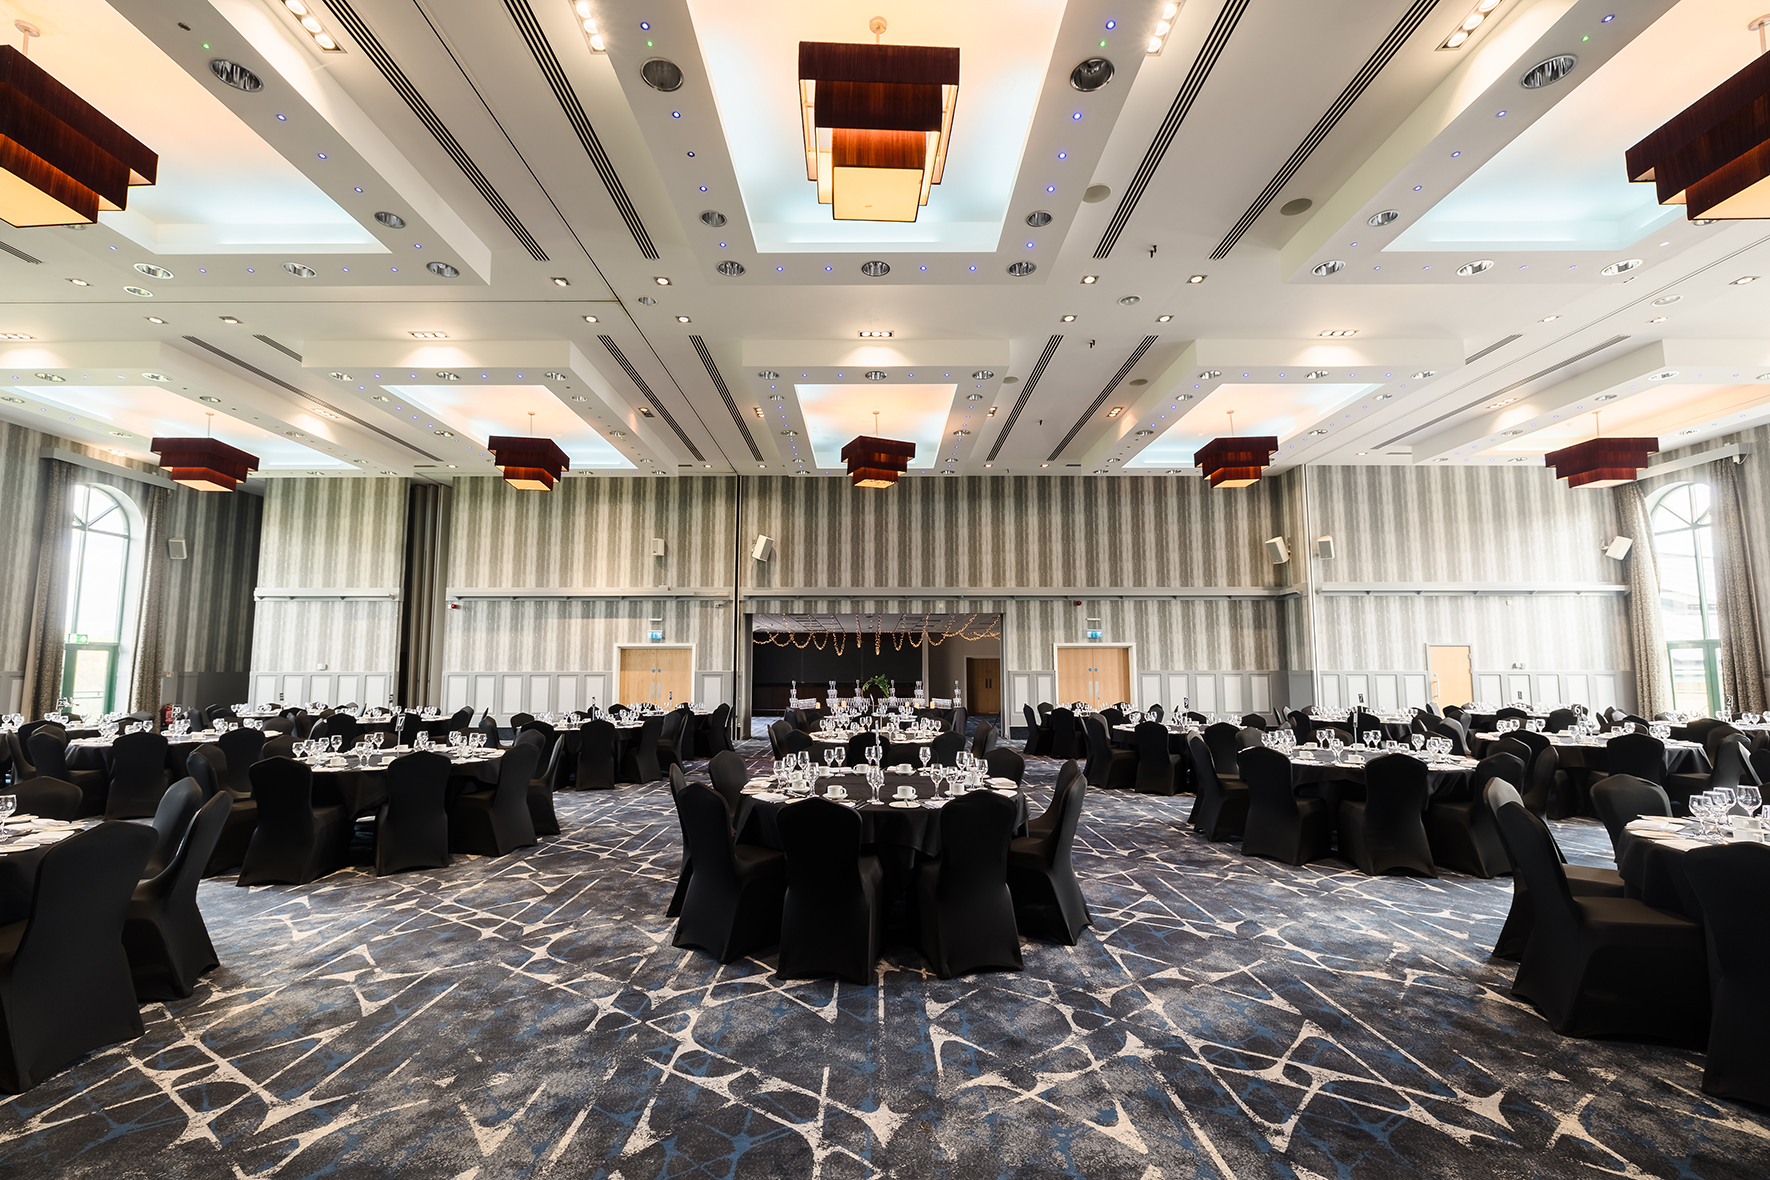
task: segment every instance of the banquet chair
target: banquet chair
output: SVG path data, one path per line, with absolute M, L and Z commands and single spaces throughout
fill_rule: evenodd
M 272 883 L 305 884 L 345 867 L 353 819 L 342 804 L 314 807 L 311 767 L 289 758 L 270 758 L 254 764 L 250 770 L 257 820 L 235 885 L 244 886 Z
M 1265 733 L 1270 727 L 1266 718 L 1259 713 L 1250 713 L 1240 718 L 1240 727 L 1244 729 L 1253 728 Z
M 1494 715 L 1496 719 L 1509 719 L 1528 720 L 1530 715 L 1527 710 L 1514 706 L 1505 706 L 1498 709 Z
M 360 728 L 356 718 L 345 713 L 335 712 L 315 727 L 314 736 L 337 737 L 341 739 L 340 749 L 345 750 L 353 749 L 359 740 Z
M 723 963 L 779 943 L 788 868 L 784 852 L 735 842 L 725 802 L 711 788 L 699 783 L 687 783 L 673 792 L 685 843 L 683 875 L 688 888 L 682 892 L 680 914 L 672 946 L 701 948 Z
M 1648 734 L 1636 732 L 1613 737 L 1606 745 L 1607 774 L 1626 774 L 1662 786 L 1666 785 L 1667 773 L 1665 747 L 1660 740 Z
M 1051 758 L 1068 760 L 1078 755 L 1078 729 L 1074 712 L 1067 708 L 1053 708 L 1047 716 L 1049 735 L 1048 753 Z
M 1326 801 L 1318 797 L 1298 798 L 1293 782 L 1290 760 L 1279 751 L 1261 746 L 1242 751 L 1240 760 L 1248 801 L 1241 852 L 1245 856 L 1265 857 L 1296 866 L 1329 856 L 1332 850 L 1331 816 Z
M 1066 786 L 1083 775 L 1077 761 L 1071 760 L 1059 768 L 1050 802 L 1040 816 L 1030 818 L 1026 826 L 1029 835 L 1047 833 L 1055 829 L 1061 818 L 1061 804 Z
M 1021 933 L 1074 946 L 1082 929 L 1093 924 L 1091 914 L 1070 865 L 1072 848 L 1083 805 L 1087 783 L 1078 775 L 1057 791 L 1052 804 L 1056 811 L 1054 826 L 1033 832 L 1012 842 L 1009 852 L 1007 878 L 1013 900 L 1016 923 Z
M 1703 717 L 1691 721 L 1684 726 L 1686 739 L 1707 745 L 1707 739 L 1711 732 L 1722 727 L 1727 727 L 1731 728 L 1730 723 L 1711 717 Z
M 169 745 L 167 739 L 160 734 L 140 732 L 117 737 L 104 752 L 109 774 L 109 784 L 105 795 L 104 814 L 106 820 L 151 817 L 168 785 L 167 765 Z
M 1341 800 L 1338 821 L 1340 853 L 1367 875 L 1377 875 L 1404 869 L 1433 879 L 1438 876 L 1422 819 L 1428 796 L 1428 771 L 1425 762 L 1409 755 L 1389 754 L 1370 761 L 1365 767 L 1365 800 Z
M 514 731 L 520 731 L 522 727 L 536 720 L 535 715 L 525 712 L 513 713 L 510 719 L 510 728 Z
M 1153 703 L 1145 710 L 1147 718 L 1158 722 L 1162 722 L 1164 718 L 1164 708 L 1158 701 L 1157 703 Z
M 10 754 L 9 761 L 10 781 L 15 784 L 39 777 L 26 751 L 25 743 L 17 730 L 4 734 Z
M 1263 746 L 1266 731 L 1260 728 L 1252 727 L 1244 727 L 1237 730 L 1236 741 L 1239 763 L 1239 753 L 1248 749 Z
M 965 735 L 961 732 L 946 732 L 936 736 L 930 744 L 931 754 L 931 764 L 949 767 L 957 766 L 957 754 L 964 749 Z
M 664 720 L 662 716 L 652 715 L 644 718 L 637 741 L 629 747 L 621 761 L 621 776 L 624 781 L 642 783 L 660 780 L 665 776 L 658 762 L 658 743 Z
M 1576 897 L 1571 890 L 1553 838 L 1544 822 L 1514 801 L 1498 809 L 1498 821 L 1517 871 L 1528 880 L 1534 911 L 1533 925 L 1513 986 L 1513 993 L 1531 1003 L 1555 1031 L 1567 1037 L 1621 1036 L 1702 1045 L 1708 1032 L 1711 1012 L 1706 946 L 1701 924 L 1622 897 Z
M 228 815 L 228 798 L 219 794 L 189 813 L 177 830 L 174 853 L 158 871 L 152 871 L 137 884 L 130 900 L 121 940 L 129 961 L 135 993 L 141 1002 L 188 998 L 202 975 L 220 964 L 196 901 L 198 883 L 220 837 Z M 188 778 L 168 790 L 168 797 L 188 783 L 193 800 L 199 791 Z
M 983 755 L 989 777 L 1009 778 L 1017 784 L 1024 782 L 1025 772 L 1025 760 L 1021 754 L 1009 747 L 999 746 Z
M 518 848 L 532 846 L 538 842 L 527 802 L 528 790 L 540 757 L 540 749 L 530 744 L 518 744 L 504 754 L 498 768 L 498 781 L 487 789 L 464 792 L 450 799 L 447 806 L 449 851 L 501 857 Z
M 215 743 L 226 757 L 227 780 L 225 785 L 237 795 L 249 796 L 251 789 L 249 770 L 251 765 L 262 758 L 266 739 L 263 731 L 242 727 L 219 736 Z
M 136 824 L 109 822 L 48 847 L 37 865 L 28 918 L 8 927 L 0 941 L 0 1090 L 21 1094 L 93 1049 L 143 1036 L 144 1028 L 121 936 L 131 897 L 155 841 L 151 829 Z
M 679 823 L 679 834 L 682 839 L 682 850 L 677 883 L 665 917 L 680 917 L 692 874 L 693 867 L 687 833 L 679 796 L 689 784 L 679 767 L 672 767 L 668 777 L 669 788 Z
M 778 976 L 789 979 L 835 975 L 861 985 L 870 983 L 882 942 L 883 870 L 877 857 L 861 853 L 862 820 L 855 810 L 817 795 L 779 808 L 778 826 L 785 854 L 787 884 L 780 920 Z
M 1673 813 L 1670 797 L 1663 787 L 1629 775 L 1611 775 L 1593 784 L 1591 794 L 1594 809 L 1609 834 L 1615 857 L 1620 861 L 1622 839 L 1626 825 L 1636 819 L 1645 816 L 1670 817 Z
M 1550 712 L 1545 724 L 1545 731 L 1553 733 L 1560 733 L 1570 728 L 1578 723 L 1578 715 L 1572 709 L 1558 708 Z
M 787 734 L 792 732 L 793 726 L 783 719 L 772 723 L 768 726 L 766 731 L 769 739 L 772 756 L 776 759 L 783 757 L 785 753 L 784 740 Z
M 942 855 L 922 862 L 916 869 L 916 897 L 921 950 L 938 977 L 945 979 L 985 970 L 1021 970 L 1023 966 L 1013 896 L 1007 884 L 1008 863 L 1018 811 L 1014 801 L 990 791 L 970 792 L 944 806 L 938 814 Z
M 1511 872 L 1511 865 L 1500 840 L 1495 818 L 1486 798 L 1486 785 L 1495 778 L 1508 783 L 1522 781 L 1525 766 L 1517 756 L 1501 752 L 1483 759 L 1470 774 L 1471 790 L 1466 798 L 1434 800 L 1427 809 L 1423 820 L 1434 863 L 1484 879 Z
M 583 724 L 579 731 L 579 743 L 576 771 L 576 786 L 578 790 L 609 789 L 615 785 L 617 730 L 611 722 L 600 718 Z
M 1299 711 L 1292 711 L 1287 719 L 1297 743 L 1304 744 L 1315 740 L 1315 724 L 1312 718 Z
M 1227 722 L 1219 722 L 1209 726 L 1204 730 L 1203 739 L 1209 752 L 1212 764 L 1219 779 L 1239 780 L 1237 754 L 1241 748 L 1239 727 Z
M 680 763 L 685 765 L 692 757 L 692 749 L 689 744 L 692 739 L 691 727 L 693 720 L 691 712 L 685 704 L 665 714 L 658 743 L 658 760 L 661 767 L 666 769 L 673 764 Z
M 82 800 L 80 789 L 62 780 L 41 777 L 33 777 L 8 784 L 4 791 L 15 796 L 18 814 L 33 815 L 48 819 L 73 820 L 79 816 Z
M 963 739 L 968 736 L 969 718 L 965 708 L 956 705 L 946 719 L 946 731 L 957 734 Z
M 231 785 L 233 779 L 232 764 L 219 744 L 207 743 L 191 753 L 186 762 L 187 775 L 200 787 L 205 801 L 219 794 L 230 799 L 228 820 L 204 870 L 204 877 L 217 875 L 242 864 L 257 823 L 257 805 L 250 792 L 250 779 L 248 766 L 246 793 L 242 794 Z
M 1735 731 L 1713 743 L 1708 752 L 1712 770 L 1708 773 L 1680 773 L 1667 775 L 1664 785 L 1667 794 L 1682 807 L 1686 807 L 1690 795 L 1717 789 L 1735 789 L 1743 782 L 1752 785 L 1762 785 L 1748 759 L 1744 736 Z
M 1770 1106 L 1770 1072 L 1765 1071 L 1765 1061 L 1770 1058 L 1770 1022 L 1763 1019 L 1762 1000 L 1770 984 L 1770 923 L 1761 899 L 1770 894 L 1770 847 L 1761 844 L 1733 843 L 1695 849 L 1684 856 L 1685 871 L 1701 906 L 1713 975 L 1710 981 L 1713 1005 L 1702 1089 L 1705 1094 Z
M 1024 753 L 1029 756 L 1045 755 L 1049 753 L 1049 733 L 1047 728 L 1041 724 L 1040 718 L 1031 705 L 1023 705 L 1023 711 L 1027 724 L 1027 735 L 1024 746 Z
M 501 749 L 505 748 L 499 728 L 494 718 L 488 713 L 480 722 L 478 727 L 485 735 L 485 749 Z
M 526 804 L 536 836 L 559 834 L 561 830 L 556 811 L 554 797 L 556 791 L 563 789 L 570 759 L 568 744 L 562 740 L 555 740 L 545 771 L 529 780 L 526 792 Z
M 1202 724 L 1207 722 L 1208 718 L 1206 714 L 1195 711 L 1186 711 L 1183 715 L 1185 719 L 1192 722 Z
M 706 742 L 706 756 L 710 757 L 720 752 L 727 752 L 735 750 L 730 735 L 732 708 L 729 703 L 721 703 L 713 712 L 703 731 Z
M 105 772 L 101 770 L 70 771 L 66 762 L 67 739 L 64 731 L 57 728 L 44 727 L 31 734 L 26 743 L 34 769 L 33 776 L 59 779 L 79 787 L 82 793 L 81 816 L 99 815 L 104 811 L 106 794 Z
M 1499 811 L 1507 803 L 1522 804 L 1517 792 L 1509 783 L 1495 778 L 1484 787 L 1484 794 L 1490 811 L 1495 814 L 1497 830 L 1508 860 L 1513 866 L 1513 898 L 1507 917 L 1491 954 L 1495 958 L 1518 960 L 1524 952 L 1533 930 L 1535 910 L 1528 879 L 1519 869 L 1506 829 L 1497 822 Z M 1561 861 L 1563 874 L 1569 889 L 1575 897 L 1623 897 L 1626 887 L 1615 869 L 1568 865 L 1558 845 L 1554 844 L 1555 855 Z
M 449 819 L 445 798 L 451 767 L 450 759 L 440 753 L 417 751 L 395 758 L 385 771 L 386 799 L 376 812 L 375 865 L 376 876 L 385 876 L 405 869 L 446 867 L 451 864 Z
M 811 750 L 815 744 L 809 734 L 796 729 L 787 734 L 782 744 L 785 753 L 794 754 Z
M 1104 720 L 1109 729 L 1128 722 L 1128 718 L 1122 709 L 1115 705 L 1109 705 L 1097 710 L 1097 715 Z
M 845 744 L 843 766 L 862 766 L 868 764 L 866 750 L 881 740 L 875 733 L 863 731 L 851 735 Z
M 1246 785 L 1239 780 L 1226 782 L 1217 775 L 1209 749 L 1203 737 L 1194 735 L 1188 739 L 1187 746 L 1196 797 L 1191 814 L 1192 826 L 1211 842 L 1242 837 L 1250 801 Z
M 972 740 L 971 752 L 974 756 L 982 758 L 999 747 L 1000 741 L 997 729 L 988 723 L 982 723 L 978 728 Z
M 1109 732 L 1102 714 L 1090 714 L 1084 720 L 1087 742 L 1087 758 L 1084 773 L 1089 786 L 1105 788 L 1122 788 L 1132 786 L 1135 780 L 1138 761 L 1138 751 L 1112 747 Z
M 743 757 L 732 751 L 722 751 L 709 760 L 708 775 L 712 786 L 726 802 L 734 831 L 742 832 L 744 815 L 750 804 L 749 798 L 742 793 L 750 778 L 748 767 Z
M 1134 773 L 1131 785 L 1138 793 L 1172 796 L 1180 791 L 1182 772 L 1180 766 L 1183 757 L 1170 752 L 1170 734 L 1166 727 L 1157 721 L 1144 721 L 1136 727 L 1133 737 L 1136 749 L 1132 752 Z
M 193 817 L 206 800 L 201 789 L 194 779 L 187 777 L 167 789 L 160 800 L 150 824 L 155 834 L 155 844 L 143 872 L 144 878 L 155 876 L 167 866 L 176 854 Z
M 1459 723 L 1451 720 L 1435 718 L 1427 718 L 1423 724 L 1423 729 L 1427 736 L 1440 736 L 1450 741 L 1452 752 L 1466 758 L 1469 754 L 1466 734 Z

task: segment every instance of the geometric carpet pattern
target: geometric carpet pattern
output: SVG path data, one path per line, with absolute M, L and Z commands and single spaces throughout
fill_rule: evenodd
M 304 887 L 236 888 L 228 877 L 203 882 L 198 896 L 222 962 L 189 1000 L 144 1007 L 145 1037 L 95 1053 L 0 1107 L 0 1175 L 74 1177 L 600 1177 L 924 1177 L 1249 1178 L 1765 1177 L 1770 1174 L 1770 1115 L 1701 1095 L 1702 1055 L 1660 1046 L 1560 1038 L 1508 992 L 1514 966 L 1487 957 L 1510 901 L 1509 880 L 1368 878 L 1336 860 L 1293 869 L 1202 840 L 1184 824 L 1191 800 L 1089 790 L 1074 858 L 1095 922 L 1074 948 L 1025 942 L 1025 971 L 936 980 L 912 948 L 890 946 L 871 984 L 775 979 L 772 956 L 724 965 L 670 945 L 680 837 L 667 789 L 652 784 L 557 797 L 564 833 L 518 854 L 379 879 L 361 866 Z M 1607 864 L 1608 842 L 1595 822 L 1555 825 L 1570 859 Z M 1028 770 L 1035 809 L 1047 802 L 1055 764 L 1035 759 Z

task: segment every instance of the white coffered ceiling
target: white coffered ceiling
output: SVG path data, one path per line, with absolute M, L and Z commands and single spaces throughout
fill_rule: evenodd
M 608 53 L 593 53 L 570 0 L 320 0 L 312 6 L 345 51 L 322 55 L 278 0 L 0 0 L 0 29 L 21 18 L 43 27 L 31 57 L 163 155 L 161 183 L 88 229 L 0 230 L 0 332 L 30 338 L 0 345 L 0 415 L 142 459 L 153 431 L 203 429 L 261 455 L 267 472 L 489 473 L 486 436 L 535 429 L 558 439 L 579 468 L 602 474 L 834 471 L 841 442 L 872 424 L 927 445 L 913 471 L 1042 475 L 1183 470 L 1235 401 L 1237 433 L 1280 435 L 1277 463 L 1529 463 L 1591 430 L 1649 432 L 1676 446 L 1770 419 L 1769 284 L 1770 227 L 1750 222 L 1692 226 L 1625 179 L 1621 151 L 1755 55 L 1758 0 L 1505 0 L 1462 50 L 1436 48 L 1470 8 L 1459 0 L 1186 0 L 1159 54 L 1144 53 L 1164 2 L 865 6 L 843 0 L 589 0 Z M 951 166 L 914 226 L 836 225 L 805 180 L 797 143 L 796 45 L 800 39 L 866 39 L 873 15 L 888 17 L 887 41 L 958 45 L 963 69 Z M 1562 52 L 1580 58 L 1571 76 L 1538 91 L 1518 85 L 1531 65 Z M 1091 95 L 1069 85 L 1072 66 L 1093 55 L 1115 61 L 1114 81 Z M 265 81 L 256 94 L 227 88 L 208 69 L 213 57 L 243 63 Z M 682 68 L 681 90 L 653 91 L 639 73 L 656 56 Z

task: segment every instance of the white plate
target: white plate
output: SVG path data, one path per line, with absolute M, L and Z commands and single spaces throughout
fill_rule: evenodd
M 923 804 L 921 800 L 897 800 L 893 799 L 889 805 L 894 808 L 907 809 L 914 809 L 922 807 Z

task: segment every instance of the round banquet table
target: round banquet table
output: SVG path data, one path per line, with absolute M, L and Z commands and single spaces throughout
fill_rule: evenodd
M 627 756 L 639 743 L 643 729 L 643 721 L 624 722 L 610 720 L 616 731 L 613 745 L 614 781 L 621 782 L 630 781 L 622 777 L 621 768 Z M 571 766 L 575 767 L 582 740 L 582 725 L 561 724 L 555 728 L 559 740 L 564 742 Z M 545 772 L 546 766 L 539 767 L 537 773 Z
M 940 855 L 939 808 L 926 807 L 926 802 L 934 797 L 934 784 L 928 776 L 918 773 L 885 773 L 881 799 L 892 799 L 900 785 L 914 785 L 918 797 L 915 807 L 902 808 L 870 801 L 870 791 L 862 774 L 842 774 L 831 777 L 818 776 L 814 790 L 822 796 L 832 782 L 838 781 L 849 792 L 862 820 L 862 845 L 891 845 L 927 856 Z M 751 787 L 745 790 L 749 816 L 743 820 L 744 841 L 779 849 L 784 847 L 777 827 L 781 808 L 791 803 L 771 793 L 755 793 Z M 1017 788 L 1012 792 L 1017 804 L 1016 832 L 1022 830 L 1030 815 L 1024 791 Z
M 1683 833 L 1695 830 L 1695 823 L 1686 821 L 1672 821 L 1677 827 L 1669 831 L 1651 821 L 1636 820 L 1626 826 L 1619 843 L 1617 865 L 1625 887 L 1625 896 L 1642 901 L 1649 906 L 1679 914 L 1693 921 L 1702 922 L 1701 904 L 1690 884 L 1684 865 L 1684 854 L 1709 842 L 1688 839 Z
M 1291 758 L 1293 788 L 1315 785 L 1320 795 L 1332 805 L 1341 800 L 1362 801 L 1365 797 L 1365 764 L 1361 762 L 1328 762 Z M 1456 801 L 1469 798 L 1475 760 L 1453 758 L 1438 762 L 1428 762 L 1426 808 L 1436 802 Z
M 66 754 L 67 767 L 71 770 L 109 770 L 105 755 L 113 740 L 95 736 L 70 739 Z M 175 781 L 186 776 L 188 759 L 201 746 L 215 741 L 217 737 L 212 731 L 175 736 L 166 735 L 168 744 L 165 766 Z
M 1169 754 L 1185 754 L 1187 750 L 1187 741 L 1191 736 L 1203 734 L 1201 729 L 1178 726 L 1162 722 L 1169 735 Z M 1112 726 L 1111 740 L 1120 748 L 1136 749 L 1135 738 L 1136 726 L 1129 723 Z
M 1608 752 L 1605 744 L 1584 745 L 1550 734 L 1551 749 L 1557 753 L 1560 769 L 1608 773 Z M 1665 743 L 1666 774 L 1693 773 L 1708 774 L 1712 768 L 1701 744 L 1673 740 Z M 1478 758 L 1485 757 L 1504 735 L 1491 732 L 1473 734 L 1470 751 Z
M 29 919 L 37 870 L 47 846 L 24 847 L 16 842 L 22 827 L 17 821 L 22 817 L 22 813 L 6 825 L 7 839 L 0 841 L 0 926 Z M 88 830 L 103 821 L 95 818 L 61 824 L 57 828 L 73 831 Z
M 386 800 L 385 772 L 391 759 L 384 750 L 378 766 L 366 767 L 353 755 L 342 755 L 344 766 L 316 766 L 310 760 L 302 760 L 313 769 L 314 802 L 317 807 L 343 803 L 352 816 L 371 814 Z M 467 760 L 451 759 L 452 764 L 446 791 L 447 798 L 478 789 L 484 784 L 495 784 L 498 780 L 503 752 L 485 751 L 486 756 Z M 390 753 L 397 755 L 412 752 L 403 748 Z

